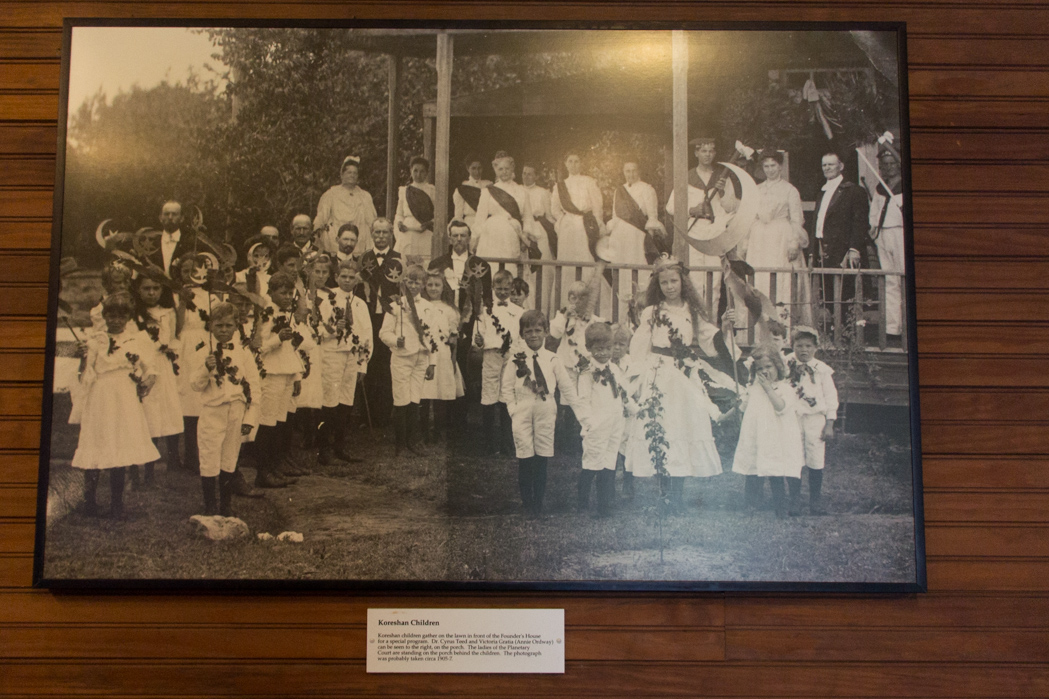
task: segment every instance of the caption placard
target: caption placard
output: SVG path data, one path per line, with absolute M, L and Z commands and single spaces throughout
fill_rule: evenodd
M 564 673 L 564 609 L 369 609 L 367 631 L 367 673 Z

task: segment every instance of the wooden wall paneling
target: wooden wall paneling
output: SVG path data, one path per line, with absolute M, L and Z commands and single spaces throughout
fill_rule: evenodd
M 460 16 L 648 19 L 654 11 L 646 5 L 516 3 L 502 6 L 468 3 L 294 3 L 203 0 L 195 3 L 0 2 L 0 696 L 551 696 L 889 697 L 1032 697 L 1049 695 L 1049 530 L 1049 441 L 1047 433 L 1049 300 L 1045 263 L 1049 258 L 1049 179 L 1046 110 L 1049 99 L 1049 9 L 1037 2 L 853 1 L 666 3 L 658 9 L 661 19 L 905 20 L 909 25 L 912 150 L 926 509 L 929 595 L 883 597 L 784 597 L 720 595 L 401 596 L 58 595 L 29 590 L 53 172 L 61 23 L 63 16 L 331 17 Z M 568 666 L 564 677 L 365 676 L 362 627 L 367 606 L 388 606 L 562 606 L 566 609 Z

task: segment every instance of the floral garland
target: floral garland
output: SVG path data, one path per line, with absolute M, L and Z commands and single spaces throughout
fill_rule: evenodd
M 196 311 L 206 328 L 208 328 L 210 321 L 210 315 L 204 308 L 197 308 L 192 292 L 191 294 L 185 295 L 184 303 L 187 311 Z
M 815 407 L 817 403 L 817 398 L 808 395 L 802 383 L 803 378 L 807 373 L 814 385 L 816 379 L 813 367 L 799 362 L 792 356 L 788 361 L 789 368 L 788 377 L 789 383 L 795 389 L 797 396 L 811 407 Z
M 437 354 L 439 350 L 438 345 L 434 338 L 430 328 L 420 316 L 419 321 L 423 336 L 428 341 L 431 354 Z M 503 350 L 504 354 L 505 350 Z
M 666 327 L 671 351 L 676 366 L 687 378 L 691 378 L 694 371 L 698 375 L 709 397 L 712 392 L 716 392 L 720 389 L 714 382 L 712 377 L 698 364 L 701 357 L 696 347 L 685 344 L 679 330 L 675 327 L 660 305 L 653 315 L 651 323 L 653 327 Z
M 233 344 L 231 343 L 224 345 L 220 343 L 215 351 L 216 363 L 215 378 L 216 386 L 220 386 L 227 377 L 232 385 L 240 386 L 243 392 L 247 406 L 250 406 L 252 402 L 252 396 L 251 387 L 246 377 L 239 377 L 239 367 L 232 365 L 232 357 L 224 354 L 223 349 L 233 349 Z
M 648 451 L 652 459 L 653 465 L 657 473 L 662 476 L 669 475 L 666 467 L 669 445 L 663 425 L 664 410 L 662 404 L 663 394 L 656 384 L 654 375 L 653 377 L 650 395 L 636 415 L 643 422 L 645 438 L 648 442 Z
M 575 322 L 577 318 L 587 324 L 592 318 L 588 316 L 584 317 L 579 316 L 568 319 L 568 307 L 562 307 L 559 312 L 565 317 L 566 321 L 565 340 L 567 344 L 571 349 L 576 359 L 574 367 L 578 372 L 583 373 L 589 369 L 591 363 L 590 358 L 579 349 L 579 342 L 574 338 L 577 328 Z M 571 320 L 571 326 L 568 325 Z
M 157 347 L 158 351 L 166 357 L 171 364 L 174 375 L 179 375 L 180 368 L 178 362 L 178 355 L 169 345 L 159 343 L 159 327 L 147 325 L 144 330 Z
M 136 394 L 141 403 L 144 399 L 149 390 L 144 383 L 144 378 L 138 373 L 139 363 L 139 356 L 130 352 L 126 352 L 125 356 L 132 366 L 132 370 L 129 372 L 129 376 L 136 386 Z M 114 341 L 110 337 L 111 346 Z
M 500 354 L 505 355 L 508 351 L 510 347 L 512 338 L 510 331 L 503 327 L 503 326 L 494 312 L 494 310 L 489 310 L 489 316 L 492 321 L 492 325 L 495 330 L 502 338 L 502 342 L 499 350 Z
M 525 387 L 533 391 L 541 401 L 545 401 L 549 393 L 548 388 L 544 388 L 539 385 L 533 376 L 530 368 L 527 363 L 527 355 L 523 350 L 514 355 L 513 361 L 516 366 L 516 376 L 524 379 L 524 383 Z
M 362 348 L 360 339 L 358 335 L 352 332 L 351 321 L 349 321 L 343 329 L 336 332 L 336 343 L 340 344 L 345 341 L 349 342 L 351 346 L 350 352 L 355 354 L 360 352 Z M 333 328 L 346 317 L 345 308 L 340 305 L 335 304 L 335 295 L 329 292 L 329 303 L 332 309 L 331 323 L 325 323 L 329 329 Z

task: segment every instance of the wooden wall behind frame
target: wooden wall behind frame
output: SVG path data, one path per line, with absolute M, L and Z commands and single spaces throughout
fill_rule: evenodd
M 195 2 L 0 2 L 0 696 L 499 696 L 913 697 L 1032 697 L 1049 695 L 1049 531 L 1049 265 L 1049 6 L 1032 0 L 968 2 L 945 0 L 669 3 L 519 2 L 504 6 L 466 2 L 290 3 L 199 0 Z M 904 21 L 908 24 L 928 569 L 929 594 L 896 598 L 619 595 L 405 597 L 303 596 L 55 595 L 30 588 L 62 21 L 63 17 L 421 18 Z M 367 606 L 563 606 L 566 610 L 568 664 L 565 676 L 367 676 L 364 671 L 364 626 Z

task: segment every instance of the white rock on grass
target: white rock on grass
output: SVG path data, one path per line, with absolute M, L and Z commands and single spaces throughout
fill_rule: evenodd
M 195 526 L 196 532 L 203 537 L 215 541 L 240 539 L 250 535 L 250 531 L 246 523 L 240 518 L 232 517 L 193 515 L 190 520 Z
M 270 541 L 274 539 L 273 535 L 267 532 L 259 532 L 257 535 L 257 539 L 261 541 Z
M 304 538 L 302 533 L 290 531 L 284 531 L 277 536 L 277 541 L 288 541 L 294 543 L 303 543 Z

